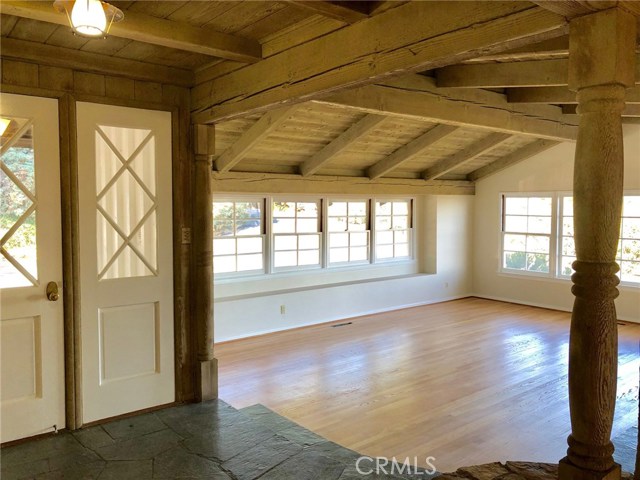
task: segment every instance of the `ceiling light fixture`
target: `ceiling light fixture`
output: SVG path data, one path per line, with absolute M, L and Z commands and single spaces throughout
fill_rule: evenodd
M 72 29 L 78 35 L 92 38 L 105 37 L 108 33 L 112 23 L 121 21 L 124 17 L 123 12 L 116 7 L 100 0 L 56 0 L 53 4 L 56 11 L 66 13 Z

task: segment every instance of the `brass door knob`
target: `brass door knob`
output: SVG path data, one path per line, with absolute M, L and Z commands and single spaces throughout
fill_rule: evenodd
M 46 287 L 46 296 L 48 300 L 53 302 L 58 301 L 59 297 L 59 295 L 58 286 L 56 282 L 49 282 Z

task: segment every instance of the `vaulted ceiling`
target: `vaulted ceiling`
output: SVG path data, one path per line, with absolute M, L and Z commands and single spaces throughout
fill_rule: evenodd
M 379 1 L 345 2 L 291 0 L 287 1 L 123 1 L 112 2 L 124 11 L 126 20 L 114 26 L 108 39 L 88 39 L 71 34 L 66 18 L 54 11 L 50 2 L 1 1 L 1 57 L 56 64 L 67 61 L 87 70 L 108 68 L 111 74 L 137 75 L 146 80 L 157 78 L 191 88 L 193 123 L 216 123 L 215 169 L 220 173 L 231 172 L 297 175 L 303 178 L 330 176 L 434 182 L 472 182 L 564 141 L 574 141 L 577 133 L 576 98 L 568 87 L 568 18 L 593 11 L 589 2 L 425 2 Z M 629 91 L 625 117 L 634 122 L 640 115 L 640 86 Z

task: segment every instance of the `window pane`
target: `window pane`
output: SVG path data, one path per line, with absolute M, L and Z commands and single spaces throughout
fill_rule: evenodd
M 215 220 L 233 220 L 233 202 L 213 202 L 213 215 Z
M 528 215 L 543 216 L 551 216 L 552 212 L 552 199 L 548 197 L 547 198 L 531 197 L 530 196 L 528 206 Z
M 376 202 L 376 215 L 390 215 L 391 213 L 391 206 L 392 206 L 391 202 Z
M 351 246 L 366 246 L 368 243 L 368 236 L 367 232 L 361 232 L 363 233 L 357 232 L 359 233 L 351 233 L 350 236 L 350 240 Z M 401 232 L 396 232 L 399 233 Z
M 629 195 L 624 197 L 623 206 L 623 215 L 629 217 L 640 217 L 640 195 L 633 196 Z
M 297 203 L 297 217 L 318 217 L 318 207 L 316 203 Z
M 350 250 L 350 260 L 353 261 L 364 261 L 368 260 L 368 248 L 366 247 L 352 247 Z
M 378 232 L 376 236 L 376 242 L 378 245 L 383 244 L 392 244 L 393 242 L 393 232 L 391 231 L 381 231 L 383 232 Z
M 347 233 L 331 233 L 329 239 L 330 243 L 330 247 L 344 247 L 348 246 L 348 242 L 349 238 Z
M 393 214 L 396 215 L 407 215 L 408 213 L 408 202 L 394 202 L 393 205 Z
M 349 217 L 349 224 L 348 229 L 351 231 L 362 231 L 366 230 L 367 227 L 366 222 L 366 217 Z
M 261 204 L 258 202 L 236 202 L 236 219 L 250 219 L 261 220 Z
M 404 229 L 408 228 L 408 217 L 406 216 L 394 216 L 393 219 L 393 228 L 396 229 Z
M 300 235 L 298 241 L 298 249 L 319 249 L 319 235 Z
M 576 255 L 575 250 L 575 246 L 574 239 L 570 237 L 566 237 L 562 239 L 562 255 L 567 256 L 574 256 Z
M 549 255 L 540 254 L 534 253 L 527 253 L 527 270 L 531 271 L 547 273 L 549 272 Z
M 214 237 L 220 237 L 231 236 L 234 234 L 233 221 L 215 221 L 213 226 L 214 230 Z
M 395 243 L 408 243 L 408 231 L 406 230 L 396 230 L 398 231 L 394 231 L 394 239 Z
M 349 260 L 348 254 L 350 249 L 346 248 L 331 248 L 329 254 L 331 263 L 346 262 Z
M 260 225 L 260 220 L 241 220 L 236 222 L 236 235 L 259 235 L 262 233 Z
M 272 231 L 275 233 L 295 233 L 295 219 L 291 218 L 292 219 L 286 218 L 273 219 Z
M 510 251 L 526 251 L 526 236 L 522 235 L 506 234 L 504 237 L 504 249 Z
M 621 270 L 620 275 L 622 281 L 627 282 L 640 283 L 640 262 L 624 261 L 620 263 Z
M 293 235 L 276 235 L 274 238 L 274 250 L 297 250 L 297 236 Z
M 315 218 L 304 219 L 302 218 L 298 218 L 297 223 L 297 232 L 301 233 L 305 233 L 318 232 L 318 220 Z
M 524 270 L 526 266 L 526 253 L 522 252 L 504 252 L 504 260 L 503 267 L 510 269 Z
M 391 217 L 387 216 L 377 216 L 376 219 L 376 229 L 379 230 L 390 230 L 391 228 Z
M 622 222 L 622 237 L 625 238 L 640 239 L 640 218 L 624 218 Z
M 395 252 L 395 256 L 398 257 L 408 257 L 409 255 L 409 248 L 408 244 L 396 244 Z
M 562 235 L 567 236 L 572 236 L 574 235 L 573 228 L 573 217 L 564 217 L 562 223 Z
M 297 252 L 293 251 L 288 251 L 284 252 L 275 252 L 274 257 L 274 267 L 280 267 L 297 266 Z
M 263 242 L 261 237 L 251 237 L 249 238 L 241 238 L 237 239 L 237 250 L 238 254 L 261 253 L 263 246 Z
M 527 216 L 513 216 L 507 215 L 505 218 L 505 229 L 504 227 L 505 232 L 518 232 L 527 233 Z
M 328 216 L 347 216 L 347 202 L 329 202 L 328 211 Z
M 367 202 L 349 202 L 348 209 L 349 207 L 349 212 L 348 212 L 350 216 L 366 216 L 367 204 Z
M 213 268 L 214 266 L 214 273 L 227 273 L 236 271 L 236 262 L 235 264 L 236 256 L 223 256 L 221 257 L 214 257 Z
M 563 256 L 562 258 L 560 274 L 565 276 L 569 276 L 573 274 L 573 271 L 572 264 L 576 259 L 575 257 Z
M 391 258 L 393 258 L 394 251 L 393 250 L 393 245 L 378 245 L 376 248 L 376 257 L 380 259 Z
M 238 271 L 261 270 L 263 269 L 263 258 L 262 254 L 252 254 L 250 255 L 241 255 L 237 257 L 237 267 Z
M 573 216 L 573 197 L 563 197 L 563 215 L 566 216 Z
M 549 237 L 528 235 L 527 238 L 527 246 L 526 251 L 532 253 L 549 253 L 550 249 L 549 247 L 550 239 Z
M 505 215 L 526 215 L 527 211 L 528 201 L 526 197 L 505 197 Z
M 273 217 L 291 217 L 291 218 L 295 217 L 296 210 L 295 206 L 295 202 L 273 202 Z
M 315 265 L 319 264 L 319 250 L 309 250 L 307 251 L 300 251 L 298 255 L 299 265 Z
M 622 260 L 627 260 L 640 261 L 640 240 L 623 240 L 621 243 L 621 254 L 620 256 Z
M 530 216 L 528 219 L 528 233 L 542 233 L 551 234 L 551 217 L 537 217 Z
M 213 246 L 213 251 L 214 255 L 232 255 L 236 253 L 236 241 L 232 237 L 228 239 L 214 239 Z
M 346 217 L 328 217 L 328 230 L 332 232 L 341 232 L 347 230 L 347 221 Z

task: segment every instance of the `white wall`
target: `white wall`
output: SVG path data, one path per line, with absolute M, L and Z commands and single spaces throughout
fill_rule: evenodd
M 471 291 L 471 240 L 473 236 L 473 212 L 474 198 L 470 196 L 430 196 L 417 198 L 416 219 L 419 243 L 416 262 L 393 267 L 377 267 L 365 270 L 354 270 L 335 272 L 324 271 L 308 274 L 272 276 L 269 280 L 259 279 L 217 283 L 215 287 L 215 342 L 222 341 L 307 325 L 342 319 L 367 314 L 468 296 Z M 286 313 L 280 314 L 280 305 L 285 305 Z
M 500 194 L 510 192 L 542 192 L 571 191 L 572 185 L 575 144 L 564 143 L 494 175 L 481 180 L 476 184 L 475 208 L 473 288 L 476 295 L 486 297 L 571 311 L 574 296 L 570 292 L 571 281 L 567 280 L 541 279 L 512 274 L 499 274 L 500 258 Z M 640 125 L 625 125 L 624 132 L 625 154 L 625 190 L 640 190 Z M 620 286 L 620 295 L 616 302 L 619 319 L 640 322 L 640 288 Z

